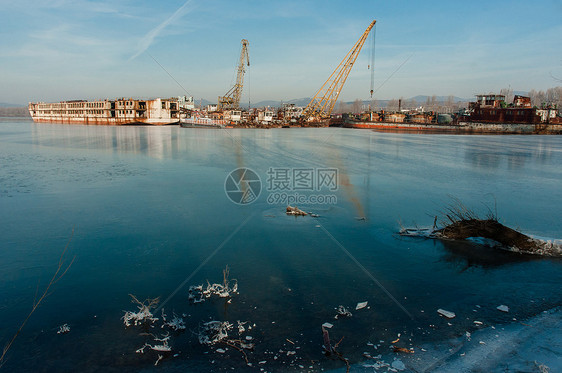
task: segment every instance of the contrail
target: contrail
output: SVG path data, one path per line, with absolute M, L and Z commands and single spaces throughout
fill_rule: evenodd
M 129 58 L 129 61 L 133 60 L 141 54 L 148 49 L 153 42 L 156 37 L 161 33 L 163 29 L 167 27 L 168 25 L 184 15 L 189 11 L 187 8 L 192 2 L 192 0 L 188 0 L 179 8 L 168 18 L 160 24 L 151 30 L 140 40 L 139 45 L 139 49 L 133 56 Z

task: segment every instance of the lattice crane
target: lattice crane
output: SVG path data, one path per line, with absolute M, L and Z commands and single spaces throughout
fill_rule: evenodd
M 246 39 L 242 39 L 241 42 L 242 46 L 240 56 L 239 64 L 237 70 L 237 80 L 234 86 L 223 96 L 218 96 L 218 109 L 221 110 L 238 109 L 243 87 L 245 70 L 245 65 L 250 66 L 249 55 L 248 49 L 249 43 Z
M 324 119 L 329 117 L 332 111 L 347 78 L 369 34 L 377 20 L 373 20 L 359 39 L 324 84 L 318 91 L 314 97 L 304 109 L 302 115 L 306 121 L 314 121 Z

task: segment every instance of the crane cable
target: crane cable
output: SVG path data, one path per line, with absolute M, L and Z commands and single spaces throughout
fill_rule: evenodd
M 372 37 L 371 55 L 371 59 L 369 67 L 371 70 L 370 92 L 370 96 L 372 100 L 374 89 L 374 73 L 375 53 L 375 42 L 376 28 L 376 24 L 373 28 Z

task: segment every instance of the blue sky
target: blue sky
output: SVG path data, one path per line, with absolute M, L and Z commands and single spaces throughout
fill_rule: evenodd
M 375 77 L 376 99 L 387 99 L 420 95 L 452 95 L 469 98 L 478 93 L 498 92 L 502 88 L 510 87 L 515 90 L 545 89 L 562 84 L 551 76 L 562 78 L 562 1 L 477 1 L 463 2 L 441 1 L 335 1 L 173 0 L 169 1 L 113 0 L 93 1 L 81 0 L 27 1 L 0 0 L 0 102 L 24 104 L 30 101 L 49 101 L 125 97 L 169 97 L 186 93 L 150 56 L 154 57 L 196 100 L 202 98 L 214 101 L 234 84 L 241 39 L 249 40 L 251 65 L 247 73 L 242 101 L 285 100 L 313 96 L 373 19 L 377 19 Z M 342 100 L 368 99 L 370 86 L 369 48 L 366 44 L 340 96 Z M 402 63 L 403 65 L 384 85 L 379 87 Z

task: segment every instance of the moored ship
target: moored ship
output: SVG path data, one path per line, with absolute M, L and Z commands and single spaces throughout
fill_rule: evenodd
M 403 112 L 367 112 L 355 117 L 351 116 L 344 118 L 344 127 L 396 131 L 451 132 L 472 133 L 538 134 L 562 134 L 562 119 L 557 107 L 553 105 L 544 105 L 540 108 L 531 106 L 530 98 L 523 96 L 515 96 L 512 104 L 506 104 L 504 95 L 477 95 L 477 101 L 469 103 L 469 109 L 463 113 L 455 114 L 438 114 L 434 112 L 427 113 Z
M 98 125 L 126 125 L 130 124 L 145 125 L 162 125 L 175 124 L 179 122 L 180 113 L 182 98 L 175 98 L 165 99 L 159 98 L 147 100 L 121 98 L 114 100 L 84 101 L 86 100 L 65 101 L 54 103 L 45 103 L 41 102 L 28 104 L 29 112 L 34 122 L 43 123 L 52 123 Z

